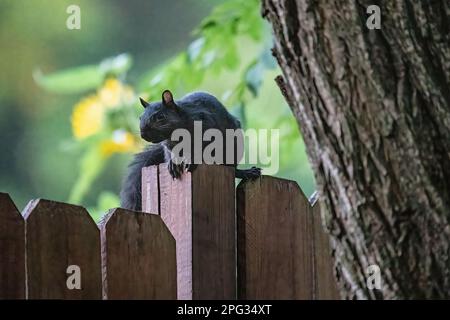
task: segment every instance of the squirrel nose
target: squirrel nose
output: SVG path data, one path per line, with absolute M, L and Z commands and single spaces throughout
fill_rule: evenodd
M 141 138 L 145 140 L 148 140 L 151 135 L 151 131 L 150 133 L 149 130 L 142 130 L 141 128 L 140 134 Z
M 148 121 L 144 119 L 142 121 L 141 119 L 140 126 L 140 131 L 143 132 L 144 132 L 146 129 L 147 131 L 150 126 L 149 121 Z

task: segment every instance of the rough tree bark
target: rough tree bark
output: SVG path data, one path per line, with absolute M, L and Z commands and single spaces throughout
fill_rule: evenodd
M 272 25 L 275 36 L 275 53 L 284 75 L 277 80 L 297 119 L 306 144 L 309 158 L 314 170 L 326 223 L 331 235 L 337 277 L 343 297 L 364 299 L 417 298 L 450 298 L 450 72 L 450 2 L 446 0 L 391 0 L 387 1 L 363 0 L 263 0 L 263 14 Z M 366 284 L 367 276 L 366 267 L 376 263 L 381 269 L 381 290 L 369 290 Z M 381 30 L 369 30 L 366 26 L 367 6 L 377 4 L 381 9 Z

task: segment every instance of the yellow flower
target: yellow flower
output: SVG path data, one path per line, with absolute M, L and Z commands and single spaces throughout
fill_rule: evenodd
M 126 153 L 135 151 L 137 148 L 137 143 L 135 137 L 130 133 L 124 130 L 115 130 L 111 138 L 102 142 L 100 145 L 101 154 L 106 157 L 114 153 Z
M 135 98 L 134 93 L 131 87 L 123 85 L 120 81 L 114 78 L 108 78 L 105 82 L 102 88 L 99 89 L 96 95 L 92 95 L 85 98 L 75 105 L 72 117 L 72 128 L 74 136 L 78 139 L 83 139 L 91 135 L 98 133 L 102 128 L 104 122 L 107 109 L 118 107 L 124 104 L 131 104 Z
M 71 118 L 73 134 L 78 139 L 82 139 L 86 137 L 96 133 L 101 129 L 103 121 L 104 113 L 104 108 L 96 95 L 92 95 L 85 98 L 78 103 L 75 107 Z
M 108 108 L 116 107 L 124 103 L 128 104 L 132 102 L 134 98 L 134 94 L 132 89 L 128 86 L 124 86 L 120 81 L 114 78 L 108 78 L 105 82 L 102 88 L 97 92 L 101 102 Z

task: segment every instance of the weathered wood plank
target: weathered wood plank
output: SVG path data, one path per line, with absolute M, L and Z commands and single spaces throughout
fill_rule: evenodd
M 25 299 L 25 224 L 22 216 L 11 199 L 8 194 L 0 193 L 0 299 Z
M 178 299 L 192 299 L 193 295 L 192 288 L 193 284 L 192 273 L 192 246 L 193 242 L 192 219 L 192 195 L 191 193 L 192 177 L 189 173 L 182 176 L 180 180 L 173 181 L 164 165 L 160 165 L 159 170 L 159 190 L 160 202 L 159 206 L 161 216 L 174 237 L 176 241 L 177 250 L 176 254 L 177 264 L 177 295 Z
M 209 166 L 205 165 L 199 167 L 192 175 L 192 182 L 193 242 L 192 246 L 193 272 L 193 299 L 236 299 L 236 243 L 235 182 L 234 168 L 223 166 Z
M 82 207 L 45 200 L 32 200 L 23 211 L 26 223 L 27 286 L 29 299 L 101 299 L 100 244 L 99 230 L 87 211 Z M 73 271 L 68 273 L 69 266 L 79 266 L 81 278 L 81 289 L 69 289 L 67 282 Z
M 113 299 L 176 299 L 176 280 L 177 276 L 176 269 L 176 255 L 175 240 L 159 215 L 131 211 L 119 208 L 113 210 L 103 219 L 101 224 L 102 254 L 104 294 L 104 298 Z
M 193 173 L 185 173 L 180 180 L 173 180 L 169 174 L 165 164 L 159 165 L 159 206 L 161 216 L 176 239 L 177 251 L 178 299 L 236 299 L 235 210 L 234 169 L 226 166 L 217 166 L 199 165 Z
M 142 211 L 148 213 L 159 214 L 160 210 L 159 205 L 160 200 L 159 197 L 159 166 L 151 166 L 149 167 L 144 167 L 142 170 Z
M 238 298 L 243 299 L 311 299 L 313 286 L 312 251 L 312 222 L 309 203 L 303 194 L 296 182 L 265 176 L 257 180 L 242 182 L 237 187 L 237 213 L 238 221 L 237 225 L 238 243 Z
M 313 223 L 314 245 L 314 291 L 314 299 L 323 300 L 338 300 L 340 297 L 337 287 L 336 279 L 333 274 L 333 260 L 331 255 L 329 235 L 325 231 L 322 225 L 320 211 L 320 206 L 318 202 L 314 201 L 311 208 Z

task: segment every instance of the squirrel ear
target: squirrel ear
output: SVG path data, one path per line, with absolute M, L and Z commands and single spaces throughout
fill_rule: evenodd
M 169 106 L 173 104 L 174 102 L 173 96 L 170 90 L 165 90 L 162 94 L 162 101 L 164 105 Z
M 144 100 L 145 99 L 139 98 L 141 103 L 144 108 L 147 108 L 149 105 L 149 103 Z

